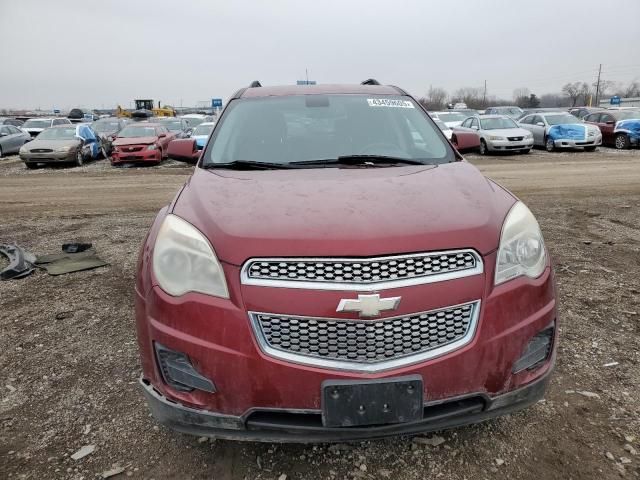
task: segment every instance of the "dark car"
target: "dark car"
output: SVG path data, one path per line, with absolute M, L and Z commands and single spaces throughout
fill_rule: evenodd
M 70 110 L 70 111 L 67 117 L 72 123 L 91 122 L 98 119 L 98 116 L 91 111 L 78 108 L 74 108 Z
M 0 125 L 12 125 L 17 127 L 21 127 L 24 123 L 24 121 L 18 119 L 12 118 L 0 118 Z
M 192 132 L 192 128 L 187 120 L 183 118 L 177 117 L 167 117 L 163 118 L 157 118 L 153 120 L 155 122 L 165 126 L 168 130 L 174 134 L 176 139 L 188 138 Z
M 142 369 L 140 384 L 155 419 L 179 431 L 206 436 L 280 442 L 345 441 L 438 430 L 486 420 L 535 404 L 542 398 L 554 364 L 557 333 L 556 295 L 552 267 L 537 221 L 527 207 L 508 191 L 485 176 L 457 153 L 418 101 L 399 88 L 368 80 L 365 85 L 320 85 L 261 87 L 258 81 L 230 97 L 193 172 L 173 201 L 159 212 L 141 248 L 135 286 L 135 311 Z
M 580 119 L 582 119 L 587 115 L 593 113 L 598 112 L 603 110 L 603 108 L 595 107 L 573 107 L 568 109 L 569 113 L 575 116 Z
M 112 148 L 112 142 L 116 139 L 117 135 L 128 123 L 125 119 L 116 117 L 107 117 L 94 121 L 91 125 L 94 131 L 100 135 L 107 155 L 110 155 Z
M 618 149 L 626 149 L 632 146 L 640 146 L 640 109 L 636 110 L 630 109 L 623 109 L 619 110 L 604 110 L 585 115 L 583 122 L 598 126 L 603 135 L 603 145 L 612 146 Z

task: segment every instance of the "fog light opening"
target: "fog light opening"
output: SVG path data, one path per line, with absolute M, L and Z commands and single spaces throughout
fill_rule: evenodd
M 154 342 L 156 357 L 164 382 L 176 390 L 185 392 L 189 392 L 196 389 L 212 393 L 217 392 L 213 382 L 199 373 L 192 365 L 187 355 L 183 353 L 171 350 L 156 342 Z
M 527 370 L 534 370 L 546 361 L 550 356 L 552 348 L 555 326 L 553 325 L 535 335 L 529 342 L 525 348 L 520 358 L 514 364 L 511 372 L 515 374 Z

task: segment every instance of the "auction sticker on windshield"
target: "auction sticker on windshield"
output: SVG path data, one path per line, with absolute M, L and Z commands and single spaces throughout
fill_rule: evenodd
M 393 99 L 381 99 L 367 99 L 369 106 L 374 107 L 385 107 L 406 108 L 414 108 L 413 103 L 409 101 Z

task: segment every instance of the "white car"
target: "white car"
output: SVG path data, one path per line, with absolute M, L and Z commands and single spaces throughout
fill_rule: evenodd
M 71 124 L 71 121 L 67 118 L 33 118 L 27 120 L 20 128 L 30 134 L 32 138 L 35 137 L 44 130 L 53 126 Z
M 202 123 L 214 121 L 214 117 L 210 115 L 196 114 L 187 114 L 179 117 L 183 119 L 188 123 L 191 128 L 193 128 Z
M 465 120 L 466 116 L 460 113 L 456 112 L 446 111 L 440 112 L 430 112 L 431 118 L 437 118 L 444 122 L 446 126 L 450 128 L 458 126 Z
M 518 124 L 511 118 L 505 115 L 480 115 L 467 118 L 462 123 L 460 127 L 456 127 L 455 130 L 476 132 L 480 138 L 480 154 L 485 155 L 492 151 L 511 151 L 516 152 L 529 153 L 534 143 L 533 134 L 527 130 L 518 126 Z

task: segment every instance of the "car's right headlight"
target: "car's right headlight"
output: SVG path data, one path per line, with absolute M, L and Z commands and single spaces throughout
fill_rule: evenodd
M 202 233 L 189 223 L 177 216 L 170 214 L 165 217 L 156 238 L 153 254 L 153 271 L 160 287 L 170 295 L 179 296 L 189 292 L 198 292 L 224 298 L 230 298 L 223 270 L 209 242 Z
M 496 141 L 501 141 L 505 140 L 505 138 L 501 136 L 488 136 L 489 140 Z
M 521 202 L 517 202 L 510 210 L 503 224 L 497 258 L 495 277 L 495 284 L 497 285 L 517 277 L 524 275 L 531 278 L 537 278 L 544 272 L 546 265 L 546 252 L 542 235 L 538 224 L 535 218 L 528 208 Z

